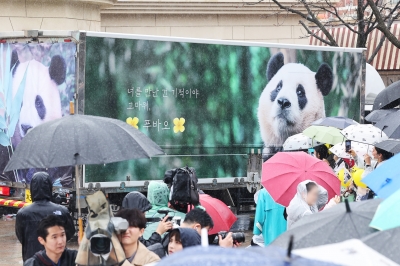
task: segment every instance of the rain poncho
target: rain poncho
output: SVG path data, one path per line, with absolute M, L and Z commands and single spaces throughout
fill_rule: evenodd
M 325 206 L 325 210 L 330 207 L 334 204 L 334 200 L 330 202 L 329 206 L 325 204 L 328 202 L 328 194 L 325 188 L 317 184 L 319 189 L 319 196 L 316 205 L 310 206 L 306 203 L 307 191 L 306 184 L 312 182 L 316 183 L 310 180 L 306 180 L 302 182 L 297 186 L 297 192 L 287 208 L 287 215 L 288 213 L 287 222 L 287 229 L 289 230 L 293 224 L 302 218 L 303 216 L 312 214 L 318 212 L 321 208 Z
M 274 240 L 281 234 L 286 231 L 287 223 L 283 216 L 284 210 L 283 206 L 275 202 L 265 188 L 260 190 L 258 195 L 256 211 L 254 222 L 254 227 L 253 234 L 258 235 L 262 234 L 264 241 L 265 245 L 269 244 Z
M 181 217 L 181 221 L 182 223 L 185 217 L 185 214 L 177 211 L 168 207 L 169 195 L 169 190 L 167 185 L 163 182 L 151 181 L 149 184 L 147 198 L 152 206 L 152 208 L 145 214 L 147 218 L 154 218 L 158 217 L 160 218 L 164 218 L 164 214 L 158 213 L 158 210 L 169 210 L 169 217 L 176 216 Z M 152 234 L 152 233 L 156 231 L 159 222 L 154 222 L 152 223 L 148 223 L 144 232 L 143 238 L 148 239 Z
M 133 209 L 135 208 L 140 210 L 144 213 L 152 208 L 152 206 L 148 200 L 142 193 L 135 191 L 128 193 L 124 198 L 122 202 L 122 208 L 127 209 Z

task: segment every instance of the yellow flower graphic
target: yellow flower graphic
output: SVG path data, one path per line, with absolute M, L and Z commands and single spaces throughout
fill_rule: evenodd
M 136 117 L 133 118 L 129 117 L 126 119 L 126 123 L 136 128 L 137 129 L 138 129 L 138 125 L 139 119 Z
M 175 124 L 174 128 L 174 132 L 176 133 L 180 132 L 184 132 L 185 128 L 184 123 L 185 123 L 185 119 L 183 118 L 176 118 L 173 120 L 174 126 Z

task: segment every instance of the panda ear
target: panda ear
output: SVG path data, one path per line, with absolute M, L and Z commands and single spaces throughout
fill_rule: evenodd
M 13 50 L 12 53 L 11 59 L 10 70 L 13 69 L 12 75 L 14 75 L 17 68 L 19 64 L 18 54 L 16 50 Z M 14 70 L 13 68 L 14 66 Z
M 284 64 L 284 55 L 280 52 L 271 57 L 271 58 L 268 63 L 267 70 L 267 76 L 269 82 L 273 77 L 279 70 Z
M 332 88 L 333 82 L 333 74 L 331 69 L 328 65 L 324 63 L 319 68 L 316 74 L 315 75 L 316 83 L 318 88 L 321 92 L 323 96 L 325 96 L 329 94 Z
M 66 63 L 63 57 L 57 55 L 52 57 L 51 62 L 49 68 L 49 74 L 52 80 L 58 85 L 59 85 L 65 82 L 66 76 Z

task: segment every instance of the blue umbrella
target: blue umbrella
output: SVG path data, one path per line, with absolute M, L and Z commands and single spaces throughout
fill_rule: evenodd
M 399 166 L 400 162 L 400 154 L 397 155 L 382 163 L 382 165 L 366 176 L 362 181 L 371 189 L 381 198 L 387 198 L 395 192 L 400 189 L 400 170 Z
M 285 250 L 274 247 L 261 248 L 255 247 L 248 248 L 246 249 L 222 248 L 215 246 L 204 247 L 199 246 L 195 247 L 187 248 L 182 251 L 167 257 L 159 262 L 156 266 L 185 266 L 189 265 L 194 266 L 212 266 L 216 265 L 221 266 L 248 266 L 252 265 L 275 266 L 335 266 L 336 264 L 308 259 L 306 259 L 296 255 L 292 255 L 290 260 L 287 259 Z

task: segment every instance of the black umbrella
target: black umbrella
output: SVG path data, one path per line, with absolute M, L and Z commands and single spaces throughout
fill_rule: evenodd
M 394 154 L 400 153 L 400 140 L 394 139 L 391 139 L 375 144 L 375 148 L 376 147 Z
M 364 243 L 380 253 L 385 256 L 397 263 L 400 264 L 400 226 L 395 228 L 378 232 L 365 237 L 362 240 Z
M 35 168 L 49 168 L 65 166 L 95 164 L 104 164 L 127 160 L 143 158 L 149 158 L 156 155 L 164 154 L 160 147 L 144 134 L 133 127 L 122 121 L 103 117 L 80 115 L 75 114 L 45 123 L 32 129 L 23 139 L 16 149 L 5 169 L 5 172 L 18 169 Z
M 400 112 L 393 112 L 385 117 L 374 125 L 386 133 L 386 135 L 390 138 L 396 138 L 394 139 L 400 138 Z
M 144 134 L 138 130 L 124 122 L 119 120 L 109 118 L 93 116 L 79 115 L 75 114 L 45 123 L 34 128 L 25 136 L 16 149 L 6 167 L 5 172 L 18 169 L 35 168 L 49 168 L 65 166 L 92 164 L 103 164 L 127 160 L 143 158 L 149 158 L 156 155 L 164 154 L 160 147 Z M 80 199 L 80 192 L 79 187 L 80 181 L 79 170 L 76 169 L 77 198 Z M 80 202 L 78 199 L 78 216 L 81 217 Z M 80 226 L 82 230 L 82 220 L 79 220 Z
M 294 249 L 305 248 L 341 242 L 349 239 L 356 238 L 358 239 L 377 231 L 369 227 L 369 225 L 381 200 L 375 199 L 360 202 L 342 203 L 327 210 L 314 214 L 305 216 L 295 223 L 292 228 L 284 233 L 275 240 L 272 244 L 273 245 L 285 248 L 288 244 L 292 235 L 294 236 Z
M 365 117 L 365 120 L 370 122 L 374 124 L 380 121 L 386 117 L 386 116 L 399 110 L 399 109 L 386 109 L 381 110 L 375 110 L 373 111 Z
M 373 110 L 384 109 L 390 109 L 400 105 L 400 81 L 398 81 L 393 83 L 387 87 L 376 96 L 373 106 Z
M 329 117 L 321 118 L 313 122 L 312 125 L 323 126 L 329 126 L 334 127 L 339 129 L 343 129 L 351 125 L 359 124 L 357 122 L 351 119 L 345 117 L 337 116 L 335 117 Z

